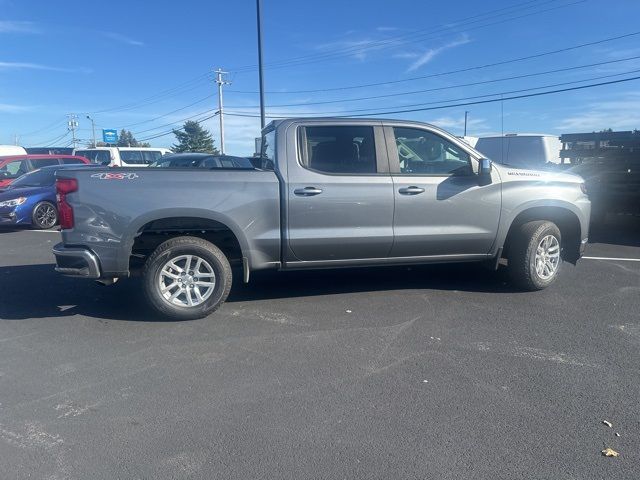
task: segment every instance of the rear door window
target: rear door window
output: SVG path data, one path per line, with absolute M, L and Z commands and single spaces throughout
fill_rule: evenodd
M 150 164 L 162 158 L 162 153 L 159 151 L 141 151 L 142 156 L 144 163 Z
M 146 164 L 145 160 L 143 159 L 142 152 L 138 150 L 120 150 L 120 157 L 122 162 L 127 164 L 138 165 L 142 165 Z
M 97 164 L 110 163 L 111 159 L 110 152 L 106 150 L 81 150 L 75 152 L 75 155 L 80 156 L 86 158 L 93 163 Z
M 330 126 L 302 127 L 303 143 L 302 161 L 305 167 L 322 173 L 356 175 L 361 174 L 371 174 L 377 172 L 374 133 L 373 127 L 367 126 Z

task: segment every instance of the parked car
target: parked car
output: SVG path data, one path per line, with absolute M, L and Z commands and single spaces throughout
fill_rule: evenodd
M 30 226 L 40 229 L 51 229 L 58 223 L 58 212 L 56 202 L 55 173 L 60 170 L 81 167 L 85 168 L 89 165 L 75 165 L 56 165 L 43 167 L 24 174 L 7 187 L 0 189 L 0 226 Z
M 56 165 L 71 165 L 86 164 L 90 163 L 88 159 L 80 156 L 66 155 L 51 155 L 41 154 L 39 155 L 17 155 L 0 157 L 0 188 L 7 186 L 20 176 L 41 167 Z
M 558 136 L 542 134 L 508 134 L 500 136 L 479 137 L 474 147 L 488 158 L 499 163 L 526 169 L 537 169 L 549 167 L 556 167 L 561 163 L 560 152 L 562 145 Z
M 163 155 L 171 153 L 170 149 L 163 148 L 141 147 L 92 147 L 74 150 L 74 154 L 88 158 L 93 163 L 106 166 L 117 167 L 147 166 L 160 159 Z
M 525 291 L 545 288 L 555 281 L 563 259 L 575 263 L 581 256 L 588 238 L 590 206 L 581 177 L 567 173 L 534 171 L 495 164 L 463 141 L 435 126 L 384 119 L 285 119 L 270 123 L 263 132 L 261 168 L 236 170 L 139 168 L 126 170 L 58 171 L 57 185 L 63 242 L 53 248 L 59 273 L 101 280 L 105 284 L 141 271 L 146 299 L 161 314 L 179 319 L 201 318 L 217 309 L 225 300 L 232 286 L 232 266 L 241 266 L 244 282 L 248 282 L 252 271 L 268 269 L 283 270 L 448 262 L 484 262 L 497 269 L 500 259 L 505 256 L 512 281 Z
M 178 153 L 166 155 L 150 165 L 150 167 L 165 168 L 201 168 L 210 169 L 214 168 L 223 169 L 227 168 L 238 169 L 250 169 L 254 167 L 250 159 L 241 157 L 222 155 L 215 155 L 204 153 Z

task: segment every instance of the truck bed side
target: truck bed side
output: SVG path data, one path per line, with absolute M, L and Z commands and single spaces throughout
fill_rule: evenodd
M 202 170 L 196 169 L 174 170 L 140 168 L 87 170 L 61 171 L 58 178 L 75 178 L 78 182 L 78 191 L 67 195 L 67 201 L 74 209 L 75 228 L 62 231 L 64 246 L 75 246 L 87 248 L 95 253 L 100 260 L 101 277 L 117 277 L 129 274 L 130 256 L 135 243 L 145 231 L 151 230 L 161 236 L 163 226 L 172 232 L 208 229 L 230 230 L 239 245 L 244 262 L 253 270 L 278 266 L 280 259 L 280 215 L 279 182 L 274 172 L 255 170 Z

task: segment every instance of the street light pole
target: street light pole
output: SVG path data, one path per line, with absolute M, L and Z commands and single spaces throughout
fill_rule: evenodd
M 265 125 L 265 115 L 264 92 L 262 45 L 262 21 L 261 8 L 262 0 L 256 0 L 257 18 L 258 55 L 259 81 L 260 110 L 261 129 L 264 129 Z
M 93 147 L 96 148 L 97 144 L 96 140 L 95 125 L 94 119 L 88 115 L 86 115 L 86 118 L 91 121 L 92 127 L 92 139 Z
M 223 99 L 223 86 L 230 83 L 223 80 L 223 75 L 228 73 L 219 68 L 215 71 L 216 75 L 216 82 L 218 86 L 218 104 L 219 108 L 218 111 L 220 126 L 220 152 L 223 156 L 225 153 L 224 122 Z
M 466 138 L 467 132 L 467 123 L 468 111 L 465 111 L 464 129 L 464 135 Z

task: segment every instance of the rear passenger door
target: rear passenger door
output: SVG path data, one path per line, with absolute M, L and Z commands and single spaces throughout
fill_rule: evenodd
M 393 186 L 389 172 L 382 128 L 378 126 L 356 125 L 337 125 L 299 126 L 297 133 L 297 152 L 287 152 L 297 156 L 297 161 L 289 161 L 287 174 L 288 226 L 289 247 L 297 260 L 325 262 L 345 260 L 388 257 L 393 241 Z

